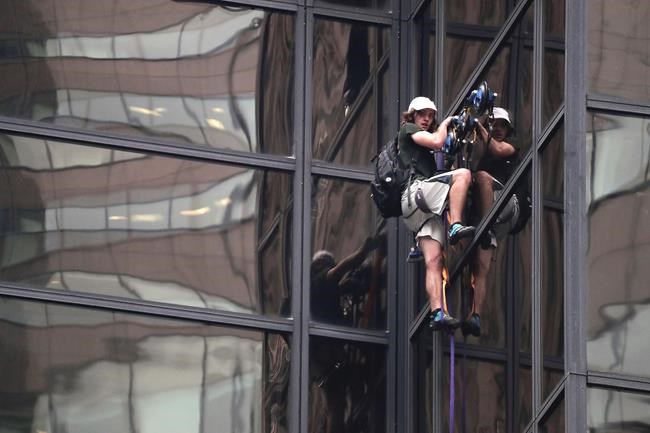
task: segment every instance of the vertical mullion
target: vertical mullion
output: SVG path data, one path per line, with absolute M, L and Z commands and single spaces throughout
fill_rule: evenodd
M 586 343 L 586 314 L 587 284 L 585 272 L 585 264 L 587 248 L 586 199 L 586 96 L 587 32 L 587 0 L 573 0 L 565 2 L 565 29 L 571 29 L 570 37 L 565 37 L 566 44 L 565 89 L 565 127 L 564 131 L 565 155 L 564 251 L 564 281 L 565 313 L 564 330 L 565 371 L 569 373 L 565 389 L 565 426 L 567 432 L 579 432 L 587 430 L 586 408 L 586 374 L 587 366 Z
M 532 311 L 532 337 L 532 370 L 533 384 L 532 413 L 534 420 L 541 406 L 542 370 L 543 357 L 541 333 L 541 236 L 542 213 L 541 208 L 542 203 L 541 192 L 541 166 L 540 155 L 537 149 L 541 131 L 543 56 L 543 46 L 544 0 L 535 0 L 534 7 L 533 67 L 533 99 L 532 122 L 533 164 L 532 176 L 533 208 L 532 221 L 533 225 L 532 240 Z M 533 432 L 537 431 L 537 423 L 533 423 Z
M 398 324 L 401 318 L 405 324 L 407 319 L 400 313 L 403 309 L 402 305 L 403 295 L 399 298 L 398 286 L 396 276 L 399 253 L 387 255 L 387 317 L 388 343 L 386 365 L 387 376 L 386 381 L 387 385 L 386 394 L 388 411 L 386 422 L 388 432 L 398 433 L 404 429 L 397 426 L 404 426 L 403 411 L 398 406 L 398 402 L 405 400 L 398 395 L 403 395 L 403 388 L 398 382 L 397 371 L 406 371 L 404 367 L 403 355 L 406 351 L 397 349 L 397 343 L 406 340 L 406 338 L 398 338 L 397 331 L 402 329 Z M 388 98 L 384 95 L 383 101 L 398 101 L 399 64 L 402 63 L 398 61 L 400 53 L 399 47 L 400 21 L 398 12 L 392 21 L 390 30 L 388 75 L 389 79 Z M 387 241 L 389 246 L 396 245 L 395 230 L 395 219 L 386 221 Z M 393 104 L 388 110 L 391 119 L 396 119 L 399 112 L 399 104 Z M 399 1 L 393 0 L 393 11 L 399 11 Z M 389 248 L 388 251 L 402 251 L 398 248 Z M 389 124 L 395 124 L 389 120 Z M 378 125 L 382 124 L 381 120 Z
M 445 415 L 443 411 L 444 392 L 442 388 L 443 379 L 443 346 L 441 332 L 434 332 L 432 338 L 432 413 L 433 419 L 432 424 L 434 432 L 442 432 L 442 420 Z M 436 33 L 436 54 L 435 77 L 435 98 L 437 101 L 438 113 L 438 119 L 443 118 L 439 113 L 445 113 L 444 88 L 444 67 L 445 63 L 444 46 L 446 35 L 446 23 L 445 4 L 446 0 L 436 0 L 436 11 L 435 15 Z M 432 332 L 427 329 L 421 332 Z M 449 424 L 455 421 L 450 419 Z
M 301 168 L 301 173 L 297 176 L 301 186 L 301 203 L 297 212 L 300 216 L 301 235 L 299 239 L 301 253 L 297 263 L 301 264 L 302 270 L 300 277 L 301 296 L 300 315 L 295 317 L 296 324 L 299 328 L 299 358 L 301 377 L 299 382 L 300 394 L 300 400 L 297 405 L 299 412 L 296 432 L 308 432 L 309 404 L 309 332 L 310 308 L 310 284 L 311 218 L 311 189 L 312 133 L 312 107 L 313 93 L 312 89 L 313 39 L 314 17 L 312 8 L 301 9 L 301 20 L 303 24 L 304 35 L 302 39 L 304 55 L 304 81 L 303 85 L 304 103 L 302 112 L 304 125 L 301 139 L 298 145 L 302 150 L 302 159 L 296 152 L 296 160 Z

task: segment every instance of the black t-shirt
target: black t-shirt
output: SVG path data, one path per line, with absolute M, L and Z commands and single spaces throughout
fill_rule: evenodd
M 436 164 L 433 150 L 421 146 L 414 142 L 411 135 L 422 130 L 420 127 L 412 123 L 407 122 L 402 125 L 399 132 L 398 138 L 400 157 L 403 163 L 410 166 L 415 159 L 415 170 L 414 179 L 425 179 L 435 175 L 438 171 Z
M 516 142 L 509 138 L 506 141 L 515 148 L 515 154 L 505 158 L 493 155 L 490 151 L 486 151 L 476 165 L 476 171 L 485 171 L 487 172 L 502 183 L 506 183 L 512 171 L 516 168 L 519 156 L 519 146 Z

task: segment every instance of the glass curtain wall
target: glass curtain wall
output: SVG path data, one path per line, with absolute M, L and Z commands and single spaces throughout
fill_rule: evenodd
M 586 128 L 586 234 L 588 241 L 586 264 L 587 289 L 586 328 L 586 353 L 588 373 L 587 422 L 591 432 L 644 431 L 650 429 L 648 394 L 650 387 L 650 370 L 641 352 L 648 345 L 645 333 L 648 316 L 650 276 L 647 265 L 650 255 L 649 175 L 650 171 L 650 109 L 647 85 L 650 79 L 650 70 L 648 66 L 650 33 L 641 22 L 650 15 L 650 4 L 625 1 L 614 4 L 604 1 L 591 1 L 588 10 L 588 65 L 587 74 L 588 108 Z

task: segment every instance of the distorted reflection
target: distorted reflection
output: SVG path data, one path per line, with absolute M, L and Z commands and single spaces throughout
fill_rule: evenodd
M 389 28 L 364 23 L 336 21 L 317 17 L 314 26 L 313 99 L 313 151 L 315 159 L 355 166 L 369 166 L 371 158 L 377 152 L 378 144 L 387 138 L 389 121 L 388 87 L 389 57 Z
M 385 351 L 384 347 L 322 338 L 312 337 L 310 345 L 309 432 L 314 433 L 381 433 L 386 431 L 386 370 Z
M 0 425 L 12 432 L 84 433 L 181 431 L 201 433 L 205 431 L 233 431 L 245 433 L 286 432 L 290 349 L 287 339 L 279 334 L 213 326 L 175 320 L 165 320 L 127 314 L 0 298 L 0 335 L 10 358 L 2 357 L 3 380 L 0 384 Z
M 156 1 L 134 0 L 126 8 L 117 0 L 88 4 L 81 8 L 74 2 L 59 0 L 45 6 L 14 0 L 0 2 L 0 16 L 14 16 L 15 27 L 2 33 L 0 45 L 16 48 L 0 51 L 0 70 L 6 79 L 0 86 L 0 115 L 22 118 L 111 133 L 150 137 L 182 144 L 254 152 L 289 154 L 293 128 L 293 69 L 294 19 L 292 15 L 249 8 L 167 0 Z
M 314 183 L 313 218 L 313 256 L 310 268 L 311 282 L 311 313 L 314 320 L 332 324 L 368 328 L 386 328 L 386 236 L 383 220 L 379 220 L 372 203 L 368 199 L 367 185 L 359 182 L 348 182 L 326 178 L 319 178 Z M 375 228 L 368 222 L 377 221 L 379 225 Z
M 455 370 L 459 373 L 454 375 L 455 388 L 454 429 L 449 427 L 449 400 L 444 398 L 442 412 L 444 416 L 443 427 L 442 431 L 466 431 L 470 432 L 493 431 L 506 431 L 506 377 L 504 365 L 463 358 L 456 358 Z M 444 356 L 442 370 L 449 373 L 449 356 Z M 443 374 L 442 389 L 449 389 L 449 375 Z
M 650 55 L 650 35 L 645 24 L 650 13 L 650 3 L 631 0 L 622 0 L 615 2 L 603 0 L 590 0 L 588 11 L 588 51 L 587 55 L 589 88 L 589 93 L 603 95 L 637 101 L 646 104 L 650 101 L 650 64 L 648 60 Z
M 587 425 L 591 433 L 610 433 L 641 432 L 650 431 L 650 404 L 647 399 L 647 395 L 606 389 L 588 388 L 587 393 Z
M 648 266 L 650 255 L 650 139 L 650 120 L 646 118 L 615 116 L 593 112 L 589 117 L 587 140 L 588 174 L 587 178 L 589 239 L 587 256 L 588 294 L 588 333 L 587 352 L 589 369 L 617 372 L 650 378 L 650 367 L 647 361 L 647 330 L 650 323 L 650 307 L 648 285 L 650 274 Z
M 286 202 L 292 176 L 283 173 L 183 160 L 4 135 L 0 136 L 1 170 L 5 180 L 0 187 L 0 200 L 3 219 L 0 228 L 0 279 L 44 287 L 105 294 L 207 308 L 241 312 L 288 315 L 290 300 L 290 202 Z

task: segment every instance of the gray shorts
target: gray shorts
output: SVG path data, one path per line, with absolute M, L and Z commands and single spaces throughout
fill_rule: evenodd
M 411 183 L 410 187 L 405 190 L 402 196 L 401 204 L 404 223 L 410 231 L 414 232 L 416 238 L 425 237 L 430 237 L 443 245 L 446 238 L 444 222 L 442 218 L 442 214 L 447 205 L 447 199 L 452 175 L 448 173 L 443 173 L 424 180 L 416 180 Z M 431 212 L 424 212 L 416 205 L 415 196 L 418 190 L 421 190 L 427 206 Z

